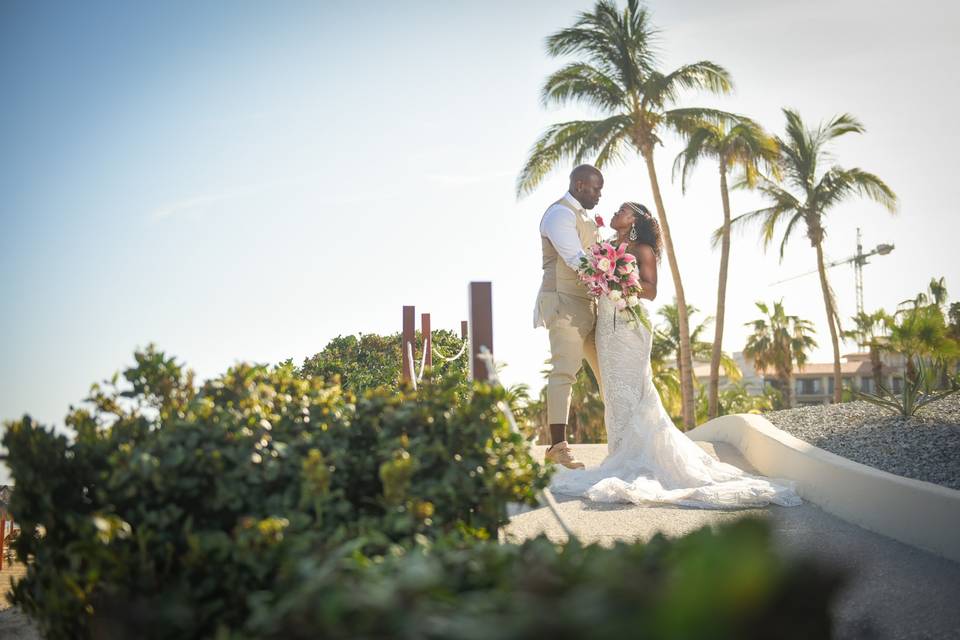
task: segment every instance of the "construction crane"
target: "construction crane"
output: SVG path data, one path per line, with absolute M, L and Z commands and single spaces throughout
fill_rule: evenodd
M 824 268 L 828 268 L 853 262 L 855 272 L 857 307 L 858 315 L 864 313 L 863 290 L 863 266 L 869 263 L 867 258 L 876 255 L 888 255 L 894 248 L 894 244 L 880 244 L 871 251 L 864 253 L 862 245 L 860 228 L 857 228 L 857 250 L 855 255 L 844 259 L 828 262 Z M 771 283 L 769 287 L 775 285 L 818 272 L 817 269 Z

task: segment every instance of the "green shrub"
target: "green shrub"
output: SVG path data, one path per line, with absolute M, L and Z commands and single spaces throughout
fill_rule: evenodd
M 469 388 L 454 376 L 422 385 L 419 392 L 370 390 L 360 398 L 284 364 L 274 368 L 241 364 L 196 389 L 191 372 L 149 347 L 123 375 L 129 388 L 118 389 L 118 378 L 92 389 L 88 408 L 72 409 L 65 422 L 76 433 L 72 439 L 36 425 L 29 417 L 9 424 L 3 441 L 16 485 L 9 504 L 24 533 L 14 542 L 18 556 L 27 562 L 27 576 L 13 585 L 12 600 L 37 621 L 47 639 L 84 638 L 438 638 L 787 638 L 829 637 L 829 605 L 839 577 L 805 561 L 782 560 L 772 551 L 767 524 L 743 521 L 714 533 L 706 529 L 674 542 L 658 536 L 649 544 L 620 544 L 611 549 L 538 539 L 519 545 L 500 545 L 491 538 L 506 521 L 507 502 L 531 503 L 548 478 L 495 407 L 507 392 L 484 385 Z
M 608 549 L 571 542 L 559 546 L 542 537 L 515 546 L 486 543 L 421 545 L 374 558 L 352 554 L 345 548 L 340 557 L 307 557 L 279 583 L 276 593 L 258 603 L 244 633 L 234 637 L 294 640 L 318 638 L 413 638 L 462 640 L 563 638 L 736 639 L 768 638 L 782 640 L 832 637 L 829 606 L 841 583 L 842 576 L 806 559 L 785 561 L 773 551 L 767 523 L 746 518 L 712 531 L 708 527 L 675 541 L 657 535 L 647 544 L 619 543 Z
M 321 557 L 330 549 L 352 540 L 363 540 L 362 553 L 379 553 L 390 546 L 452 534 L 487 538 L 506 522 L 507 502 L 531 503 L 548 478 L 495 407 L 505 392 L 482 384 L 468 390 L 454 377 L 421 386 L 420 392 L 372 390 L 359 398 L 310 375 L 298 376 L 289 363 L 275 368 L 240 364 L 195 390 L 192 374 L 152 347 L 136 355 L 137 365 L 123 373 L 130 388 L 121 390 L 115 378 L 105 386 L 93 385 L 88 408 L 72 409 L 65 422 L 76 434 L 71 440 L 26 418 L 9 424 L 3 441 L 16 487 L 11 499 L 11 511 L 25 532 L 16 543 L 17 555 L 28 562 L 27 576 L 14 586 L 12 600 L 38 621 L 49 639 L 111 634 L 104 621 L 135 615 L 154 638 L 208 637 L 220 629 L 241 629 L 258 594 L 271 592 L 285 563 L 311 554 Z
M 915 377 L 905 376 L 901 393 L 897 394 L 889 390 L 883 384 L 878 384 L 878 394 L 853 390 L 857 398 L 864 400 L 903 417 L 910 417 L 915 415 L 921 408 L 932 403 L 937 402 L 955 393 L 960 392 L 960 376 L 950 378 L 951 388 L 943 390 L 933 390 L 928 380 L 928 370 L 923 358 L 916 357 L 913 362 L 917 372 Z
M 318 376 L 328 380 L 339 379 L 343 388 L 358 394 L 364 391 L 377 388 L 397 388 L 401 375 L 401 338 L 399 332 L 391 335 L 366 334 L 339 336 L 330 341 L 323 350 L 305 360 L 296 373 L 303 376 Z M 437 330 L 431 332 L 435 352 L 432 378 L 453 378 L 466 385 L 468 362 L 466 355 L 452 361 L 447 361 L 438 356 L 454 357 L 460 350 L 463 340 L 451 331 Z M 422 354 L 422 334 L 416 332 L 415 366 L 419 373 Z

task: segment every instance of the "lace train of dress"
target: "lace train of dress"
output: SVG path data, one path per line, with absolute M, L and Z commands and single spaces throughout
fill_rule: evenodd
M 652 334 L 642 326 L 631 328 L 624 313 L 616 314 L 612 303 L 604 296 L 599 302 L 596 338 L 599 363 L 604 388 L 605 420 L 608 438 L 608 455 L 599 466 L 580 470 L 559 468 L 551 481 L 551 490 L 557 494 L 581 496 L 596 502 L 629 502 L 640 505 L 669 504 L 699 508 L 730 509 L 761 506 L 772 503 L 788 507 L 803 504 L 792 481 L 771 479 L 748 474 L 734 466 L 716 460 L 675 426 L 666 412 L 653 383 L 650 361 Z

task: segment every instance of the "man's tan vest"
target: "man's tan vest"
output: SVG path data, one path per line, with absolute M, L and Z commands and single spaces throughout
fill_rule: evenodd
M 542 246 L 542 259 L 543 277 L 541 287 L 541 292 L 550 292 L 554 291 L 578 297 L 589 298 L 586 288 L 579 280 L 577 272 L 570 268 L 560 256 L 548 238 L 541 236 Z M 564 198 L 550 206 L 560 205 L 572 211 L 576 221 L 576 227 L 582 248 L 585 250 L 599 240 L 597 227 L 593 220 L 583 218 Z

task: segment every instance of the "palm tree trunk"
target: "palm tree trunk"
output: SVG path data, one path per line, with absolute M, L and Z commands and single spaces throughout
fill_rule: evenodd
M 874 388 L 874 393 L 880 394 L 880 387 L 883 383 L 883 369 L 879 346 L 875 340 L 871 340 L 869 347 L 872 373 Z
M 693 389 L 692 361 L 689 324 L 687 306 L 678 265 L 672 242 L 672 239 L 660 191 L 653 158 L 652 148 L 646 147 L 641 150 L 647 168 L 658 216 L 671 274 L 674 284 L 677 303 L 680 338 L 680 352 L 678 356 L 678 367 L 680 375 L 683 422 L 685 429 L 691 429 L 695 426 L 695 413 Z
M 787 408 L 794 408 L 796 405 L 796 392 L 794 384 L 794 378 L 791 370 L 784 373 L 786 392 L 786 396 Z
M 712 419 L 718 416 L 719 372 L 722 350 L 722 343 L 724 323 L 725 302 L 730 244 L 730 231 L 731 219 L 725 162 L 721 157 L 720 166 L 720 186 L 724 219 L 721 248 L 721 253 L 718 288 L 717 307 L 715 322 L 715 335 L 712 352 L 710 372 L 708 403 L 708 419 Z
M 835 320 L 835 315 L 826 274 L 821 239 L 815 243 L 817 258 L 817 264 L 830 332 L 834 358 L 833 365 L 834 390 L 833 403 L 840 403 L 842 396 L 842 381 L 839 344 Z

